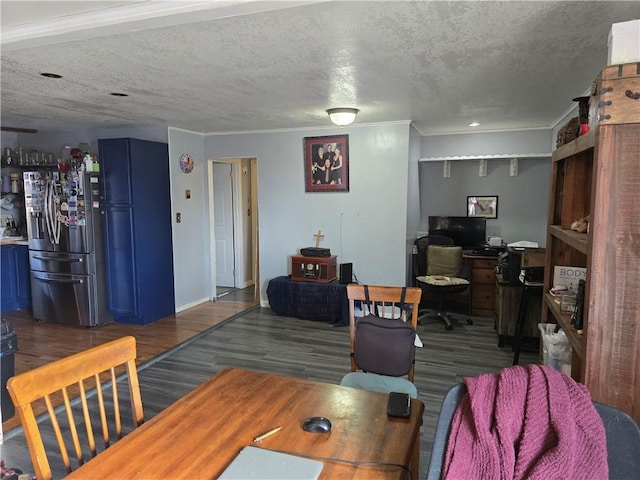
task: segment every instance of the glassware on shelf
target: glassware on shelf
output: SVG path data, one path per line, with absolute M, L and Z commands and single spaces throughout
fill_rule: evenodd
M 16 148 L 17 164 L 20 166 L 28 166 L 28 163 L 27 152 L 25 152 L 23 147 L 19 146 Z
M 3 160 L 5 165 L 10 166 L 13 164 L 13 156 L 11 148 L 5 148 L 4 151 Z

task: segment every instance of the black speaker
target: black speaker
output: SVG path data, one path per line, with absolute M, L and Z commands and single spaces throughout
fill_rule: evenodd
M 344 263 L 339 265 L 339 284 L 347 284 L 352 283 L 352 273 L 353 263 Z

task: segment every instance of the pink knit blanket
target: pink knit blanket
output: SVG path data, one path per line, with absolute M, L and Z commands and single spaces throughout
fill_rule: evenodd
M 443 471 L 443 479 L 480 479 L 484 480 L 499 479 L 567 479 L 608 479 L 606 439 L 603 424 L 591 401 L 589 393 L 585 386 L 547 366 L 529 365 L 505 368 L 499 374 L 486 374 L 471 378 L 465 378 L 468 394 L 463 397 L 454 414 L 449 435 Z

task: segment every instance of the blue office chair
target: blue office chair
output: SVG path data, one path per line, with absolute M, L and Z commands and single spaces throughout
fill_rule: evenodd
M 640 480 L 640 428 L 632 418 L 625 413 L 604 404 L 593 402 L 596 410 L 602 419 L 606 435 L 609 476 L 609 480 Z M 457 384 L 449 390 L 444 399 L 437 423 L 428 471 L 426 480 L 440 480 L 441 478 L 449 432 L 455 410 L 467 391 L 465 384 Z

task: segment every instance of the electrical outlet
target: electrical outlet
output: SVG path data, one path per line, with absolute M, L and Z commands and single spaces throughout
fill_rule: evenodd
M 190 189 L 186 189 L 185 192 L 185 197 L 186 199 L 190 199 L 191 197 L 191 191 Z
M 176 213 L 176 223 L 181 223 L 181 213 L 177 212 L 179 213 Z

